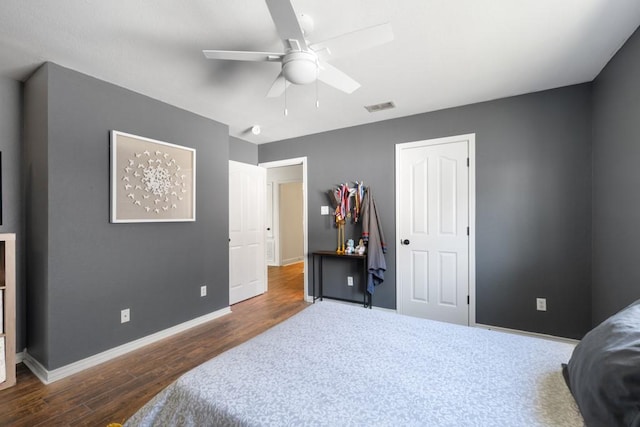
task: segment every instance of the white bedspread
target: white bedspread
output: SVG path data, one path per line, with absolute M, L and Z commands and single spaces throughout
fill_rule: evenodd
M 206 426 L 223 425 L 246 426 L 360 425 L 375 426 L 583 426 L 583 421 L 562 376 L 560 364 L 570 358 L 574 345 L 554 341 L 424 320 L 381 311 L 325 301 L 318 302 L 291 318 L 249 341 L 220 355 L 187 373 L 159 394 L 127 421 L 126 426 Z

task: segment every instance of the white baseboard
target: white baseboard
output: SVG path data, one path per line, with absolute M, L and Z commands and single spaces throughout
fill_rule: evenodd
M 16 353 L 15 360 L 16 364 L 22 363 L 24 359 L 24 351 L 22 352 Z
M 25 350 L 23 353 L 23 361 L 24 365 L 28 367 L 29 369 L 43 384 L 48 384 L 54 381 L 48 379 L 49 375 L 48 371 L 34 358 Z
M 48 370 L 38 361 L 25 350 L 22 357 L 24 363 L 44 384 L 48 384 L 110 360 L 158 341 L 215 319 L 227 314 L 231 313 L 230 306 L 219 310 L 147 336 L 105 351 L 65 366 L 52 370 Z
M 384 307 L 373 306 L 372 309 L 375 310 L 388 312 L 392 313 L 397 314 L 397 310 L 395 309 L 384 308 Z
M 359 307 L 363 307 L 363 303 L 359 302 L 351 301 L 345 301 L 332 299 L 329 297 L 324 297 L 327 298 L 323 301 L 320 301 L 319 297 L 315 297 L 317 298 L 316 302 L 322 302 L 327 301 L 331 303 L 350 305 Z M 397 314 L 397 310 L 395 309 L 384 308 L 384 307 L 373 306 L 372 308 L 373 310 L 384 311 L 392 313 Z M 305 300 L 310 303 L 313 303 L 313 296 L 307 296 Z
M 546 339 L 556 341 L 577 345 L 580 341 L 578 340 L 539 333 L 518 330 L 488 325 L 480 324 L 477 323 L 473 326 L 485 329 L 492 330 L 520 335 Z
M 297 257 L 284 260 L 281 263 L 282 266 L 286 266 L 301 262 L 305 261 L 303 256 L 300 257 Z

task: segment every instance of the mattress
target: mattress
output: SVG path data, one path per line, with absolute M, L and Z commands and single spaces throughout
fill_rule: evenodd
M 570 358 L 574 345 L 563 342 L 437 322 L 328 301 L 317 302 L 279 325 L 191 370 L 153 398 L 126 422 L 125 426 L 269 426 L 273 425 L 466 426 L 583 426 L 583 420 L 561 374 L 561 364 Z

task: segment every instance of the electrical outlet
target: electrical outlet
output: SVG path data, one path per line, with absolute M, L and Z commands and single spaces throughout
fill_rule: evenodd
M 546 298 L 537 298 L 536 301 L 537 310 L 540 311 L 547 311 Z
M 121 323 L 125 323 L 130 321 L 130 309 L 129 308 L 121 310 Z
M 200 288 L 200 296 L 203 297 L 207 295 L 207 287 L 206 285 L 202 285 Z
M 353 286 L 353 278 L 352 276 L 348 276 L 347 279 L 347 285 L 351 287 Z
M 321 206 L 321 215 L 329 215 L 329 206 Z

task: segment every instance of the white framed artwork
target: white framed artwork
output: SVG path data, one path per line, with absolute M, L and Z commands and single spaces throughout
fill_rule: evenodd
M 163 222 L 195 222 L 196 190 L 196 150 L 194 149 L 113 130 L 110 132 L 111 148 L 111 214 L 110 218 L 112 223 Z

